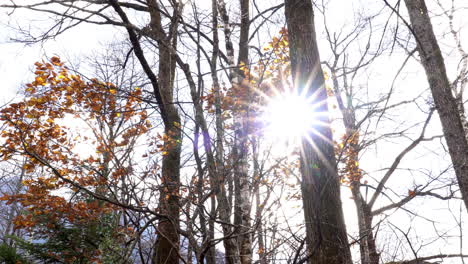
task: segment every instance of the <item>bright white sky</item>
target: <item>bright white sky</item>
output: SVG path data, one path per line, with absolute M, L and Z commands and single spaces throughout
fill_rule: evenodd
M 34 62 L 49 58 L 53 56 L 57 56 L 61 57 L 63 61 L 67 61 L 74 64 L 79 63 L 94 52 L 97 51 L 113 40 L 117 35 L 120 39 L 120 33 L 115 28 L 107 26 L 102 26 L 97 31 L 95 26 L 84 24 L 64 33 L 53 40 L 41 43 L 26 46 L 20 43 L 16 43 L 11 40 L 17 37 L 16 33 L 8 27 L 26 22 L 28 17 L 34 17 L 38 13 L 26 12 L 20 12 L 24 16 L 19 21 L 17 16 L 14 17 L 15 20 L 9 18 L 6 14 L 6 10 L 0 10 L 0 30 L 5 33 L 0 36 L 0 47 L 2 58 L 0 61 L 0 75 L 3 80 L 2 89 L 5 93 L 0 94 L 0 103 L 7 101 L 14 97 L 22 83 L 29 82 L 31 78 L 34 67 Z

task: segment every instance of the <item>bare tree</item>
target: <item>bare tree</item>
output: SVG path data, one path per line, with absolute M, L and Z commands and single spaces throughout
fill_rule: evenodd
M 418 51 L 421 58 L 421 63 L 425 70 L 436 108 L 439 114 L 448 148 L 454 167 L 460 189 L 466 207 L 468 210 L 468 143 L 462 120 L 459 112 L 457 100 L 452 93 L 451 85 L 448 78 L 442 54 L 433 30 L 426 5 L 424 0 L 419 0 L 409 1 L 405 0 L 411 22 L 410 29 L 416 40 Z
M 301 152 L 302 192 L 308 244 L 310 263 L 351 263 L 351 255 L 349 249 L 340 196 L 339 178 L 335 168 L 336 164 L 333 148 L 331 130 L 329 124 L 328 115 L 319 119 L 323 125 L 316 128 L 317 133 L 309 134 L 307 138 L 303 139 Z M 313 97 L 315 102 L 319 104 L 318 111 L 322 113 L 328 113 L 327 96 L 317 45 L 314 22 L 314 15 L 311 1 L 303 0 L 304 1 L 291 0 L 285 2 L 286 17 L 289 33 L 292 73 L 295 87 L 303 94 L 308 97 Z

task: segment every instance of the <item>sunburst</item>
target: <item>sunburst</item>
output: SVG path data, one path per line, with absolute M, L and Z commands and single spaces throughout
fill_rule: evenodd
M 323 102 L 316 103 L 314 96 L 309 97 L 293 92 L 284 92 L 286 93 L 277 94 L 273 97 L 267 99 L 268 102 L 264 109 L 263 114 L 261 117 L 265 126 L 264 131 L 265 136 L 269 138 L 274 142 L 288 145 L 289 146 L 299 146 L 300 140 L 307 137 L 312 133 L 317 133 L 316 126 L 321 126 L 323 122 L 320 121 L 324 114 L 319 111 L 320 106 Z

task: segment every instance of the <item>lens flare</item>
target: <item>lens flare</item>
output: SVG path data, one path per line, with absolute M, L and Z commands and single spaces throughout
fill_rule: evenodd
M 264 115 L 262 118 L 265 124 L 265 135 L 271 138 L 272 140 L 284 142 L 290 144 L 297 145 L 301 138 L 305 137 L 314 130 L 314 126 L 318 123 L 316 108 L 312 102 L 312 98 L 308 98 L 292 93 L 285 94 L 281 94 L 269 99 L 269 101 L 264 111 Z

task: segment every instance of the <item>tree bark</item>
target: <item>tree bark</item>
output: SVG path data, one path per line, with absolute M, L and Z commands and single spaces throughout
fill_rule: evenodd
M 462 196 L 466 208 L 468 209 L 468 143 L 460 114 L 457 107 L 457 101 L 452 93 L 450 84 L 447 75 L 443 57 L 433 30 L 426 5 L 424 0 L 404 0 L 410 17 L 412 32 L 416 40 L 421 62 L 425 70 L 436 108 L 439 114 L 444 134 Z
M 378 264 L 379 262 L 380 256 L 377 250 L 372 227 L 372 223 L 373 217 L 370 210 L 369 206 L 361 195 L 360 188 L 361 183 L 358 181 L 356 181 L 351 183 L 352 196 L 355 203 L 358 217 L 359 235 L 359 240 L 361 260 L 361 264 Z
M 249 163 L 248 159 L 249 151 L 248 141 L 249 135 L 249 120 L 251 91 L 250 80 L 240 71 L 238 74 L 241 80 L 237 84 L 233 83 L 233 85 L 238 85 L 241 90 L 240 100 L 243 104 L 241 109 L 233 119 L 240 122 L 235 124 L 235 141 L 237 153 L 234 158 L 236 197 L 235 215 L 240 219 L 234 224 L 239 224 L 239 236 L 238 240 L 241 264 L 248 264 L 252 263 L 251 219 L 250 215 L 251 211 L 251 193 L 249 177 Z M 248 48 L 249 26 L 249 0 L 240 0 L 241 14 L 238 65 L 240 66 L 245 65 L 247 68 L 249 63 Z
M 159 212 L 167 217 L 161 220 L 157 228 L 157 238 L 153 248 L 152 263 L 178 263 L 180 258 L 179 249 L 180 245 L 179 238 L 179 209 L 180 166 L 181 144 L 182 136 L 180 128 L 180 117 L 177 108 L 173 102 L 173 86 L 176 63 L 175 56 L 176 58 L 178 18 L 171 21 L 168 35 L 162 27 L 160 10 L 157 1 L 153 0 L 147 0 L 148 10 L 151 19 L 146 32 L 147 36 L 155 40 L 159 45 L 159 70 L 158 77 L 155 75 L 145 56 L 138 37 L 120 3 L 115 0 L 109 0 L 109 3 L 113 8 L 126 26 L 127 31 L 135 54 L 139 61 L 146 75 L 151 82 L 156 100 L 160 109 L 161 115 L 164 125 L 164 132 L 170 140 L 166 140 L 163 145 L 165 152 L 162 159 L 161 186 L 159 202 Z M 174 4 L 173 9 L 174 13 L 173 16 L 175 19 L 180 11 L 178 5 Z
M 264 202 L 261 201 L 260 191 L 261 167 L 260 169 L 259 159 L 258 144 L 259 140 L 256 135 L 252 140 L 252 149 L 253 171 L 253 178 L 252 182 L 253 188 L 253 192 L 255 196 L 256 204 L 255 220 L 256 232 L 258 244 L 258 249 L 257 253 L 259 258 L 257 263 L 262 264 L 267 264 L 266 253 L 265 238 L 264 240 L 265 231 L 264 231 L 262 215 L 264 207 Z M 269 193 L 265 200 L 266 201 L 269 197 Z
M 237 236 L 237 247 L 230 250 L 236 250 L 239 254 L 239 263 L 248 264 L 252 263 L 252 257 L 251 234 L 250 235 L 251 223 L 250 214 L 251 204 L 250 200 L 251 194 L 248 177 L 248 134 L 249 129 L 248 104 L 250 89 L 248 84 L 248 80 L 244 80 L 242 72 L 239 68 L 242 64 L 246 65 L 249 63 L 248 54 L 248 39 L 250 23 L 249 18 L 249 0 L 240 0 L 241 14 L 239 50 L 238 63 L 236 64 L 234 60 L 234 47 L 231 40 L 231 27 L 225 1 L 219 0 L 219 10 L 224 26 L 225 43 L 230 70 L 229 78 L 233 88 L 239 92 L 238 99 L 242 104 L 234 115 L 234 127 L 235 141 L 233 151 L 233 161 L 235 194 L 234 219 L 235 229 L 233 233 Z
M 352 197 L 355 204 L 358 218 L 359 240 L 361 264 L 379 264 L 380 254 L 378 253 L 373 232 L 372 225 L 373 217 L 370 210 L 372 209 L 363 197 L 360 191 L 362 174 L 358 164 L 353 171 L 347 172 L 352 174 L 349 178 Z M 334 92 L 338 105 L 343 117 L 343 123 L 346 130 L 345 139 L 346 139 L 345 148 L 349 148 L 349 152 L 348 161 L 353 163 L 358 162 L 359 152 L 360 152 L 358 128 L 356 121 L 355 110 L 350 100 L 346 106 L 342 94 L 338 80 L 336 69 L 331 68 L 331 76 L 333 83 Z
M 351 263 L 351 257 L 341 203 L 339 179 L 336 169 L 336 161 L 332 144 L 332 134 L 329 126 L 330 122 L 327 115 L 317 116 L 324 125 L 314 127 L 315 133 L 310 133 L 302 140 L 301 163 L 302 184 L 301 185 L 303 198 L 309 262 L 316 264 L 336 264 Z M 316 40 L 312 4 L 310 0 L 285 0 L 285 10 L 290 42 L 290 53 L 292 72 L 294 84 L 299 93 L 305 96 L 313 96 L 315 104 L 320 103 L 316 111 L 328 114 L 327 97 Z
M 158 77 L 161 95 L 164 105 L 165 110 L 164 125 L 164 132 L 168 139 L 163 144 L 163 148 L 165 152 L 162 159 L 161 184 L 159 203 L 159 211 L 169 219 L 160 221 L 157 227 L 157 239 L 154 246 L 153 263 L 178 263 L 180 258 L 179 249 L 180 245 L 179 236 L 179 209 L 180 166 L 181 144 L 182 136 L 180 128 L 180 116 L 175 104 L 173 104 L 173 88 L 176 63 L 175 52 L 177 48 L 177 15 L 179 11 L 179 7 L 176 3 L 173 7 L 174 11 L 174 19 L 171 23 L 167 34 L 162 26 L 161 15 L 157 1 L 153 0 L 147 0 L 151 20 L 150 23 L 150 36 L 158 42 L 159 46 L 159 68 Z

